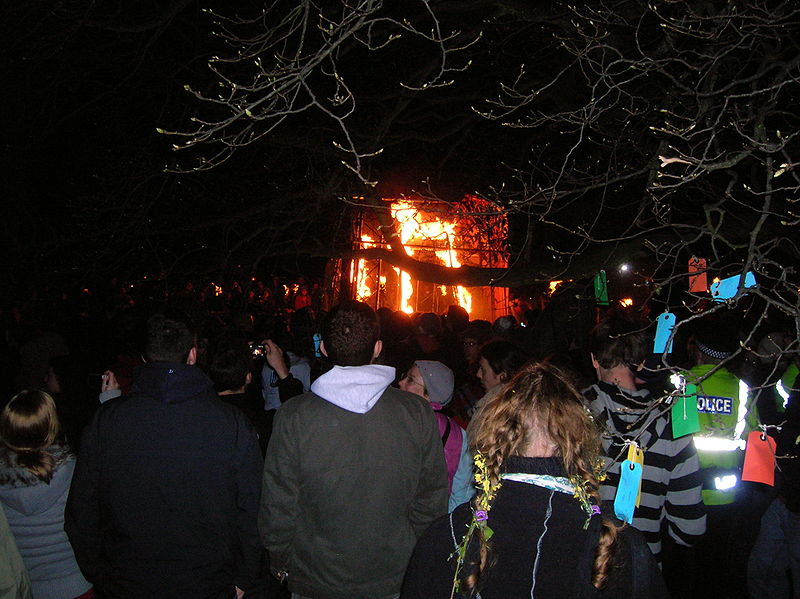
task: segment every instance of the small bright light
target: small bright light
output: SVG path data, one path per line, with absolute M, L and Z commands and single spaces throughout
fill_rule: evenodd
M 626 272 L 629 270 L 630 266 L 627 264 L 622 264 L 619 269 L 622 272 Z
M 776 385 L 776 389 L 778 393 L 783 400 L 783 406 L 784 410 L 787 406 L 789 401 L 789 392 L 785 388 L 781 380 L 779 380 Z
M 621 305 L 624 307 L 629 307 L 633 305 L 633 299 L 631 298 L 624 298 L 620 300 L 619 300 Z
M 715 477 L 714 480 L 715 488 L 722 491 L 731 489 L 736 486 L 737 480 L 737 476 L 732 474 L 730 475 L 725 475 L 721 477 Z

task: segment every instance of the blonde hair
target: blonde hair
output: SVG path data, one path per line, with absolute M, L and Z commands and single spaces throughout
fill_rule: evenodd
M 55 441 L 60 430 L 60 426 L 54 400 L 47 392 L 36 390 L 26 390 L 15 395 L 0 413 L 0 439 L 4 445 L 17 454 L 17 463 L 44 482 L 50 483 L 55 465 L 55 461 L 48 449 Z
M 567 477 L 575 477 L 584 482 L 587 493 L 600 503 L 599 484 L 595 470 L 600 450 L 600 437 L 595 425 L 584 404 L 581 394 L 561 371 L 547 363 L 533 363 L 523 368 L 485 408 L 470 448 L 485 455 L 490 484 L 495 485 L 500 479 L 505 461 L 512 455 L 522 455 L 536 434 L 546 434 L 555 448 L 555 454 L 562 459 Z M 603 517 L 601 533 L 592 572 L 592 584 L 600 590 L 606 584 L 615 552 L 618 527 L 610 520 Z M 491 565 L 490 545 L 481 532 L 478 570 L 467 578 L 465 586 L 474 591 L 483 572 Z

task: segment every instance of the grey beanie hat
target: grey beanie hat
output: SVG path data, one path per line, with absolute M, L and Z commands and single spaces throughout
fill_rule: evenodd
M 454 384 L 454 376 L 452 370 L 441 362 L 425 360 L 419 360 L 414 363 L 418 368 L 423 378 L 425 390 L 430 401 L 439 404 L 443 406 L 450 402 L 453 396 Z

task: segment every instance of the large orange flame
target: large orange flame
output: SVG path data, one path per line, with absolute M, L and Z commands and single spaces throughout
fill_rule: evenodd
M 453 242 L 456 235 L 456 223 L 430 215 L 425 219 L 420 210 L 411 203 L 406 201 L 396 201 L 391 204 L 391 212 L 399 227 L 401 241 L 409 255 L 414 255 L 416 246 L 423 246 L 446 247 L 434 251 L 437 258 L 446 266 L 452 268 L 459 268 L 461 264 L 453 247 Z M 410 314 L 415 311 L 410 302 L 413 292 L 413 285 L 409 273 L 401 272 L 401 310 Z M 456 286 L 456 295 L 459 305 L 463 306 L 467 312 L 471 312 L 472 304 L 471 294 L 462 286 Z M 447 292 L 443 288 L 443 296 Z
M 437 263 L 449 268 L 458 268 L 464 265 L 480 267 L 502 267 L 506 265 L 503 246 L 507 226 L 503 212 L 489 201 L 467 195 L 464 200 L 450 204 L 439 201 L 427 201 L 421 198 L 403 199 L 390 201 L 390 213 L 395 222 L 397 235 L 407 254 L 420 261 Z M 359 259 L 351 262 L 350 277 L 357 299 L 374 303 L 376 307 L 392 302 L 396 308 L 411 315 L 418 310 L 430 310 L 449 303 L 458 304 L 472 315 L 473 310 L 488 312 L 487 316 L 493 316 L 497 300 L 505 295 L 493 289 L 470 290 L 460 285 L 434 285 L 413 280 L 410 274 L 396 267 L 385 268 L 380 260 Z M 359 248 L 386 247 L 386 242 L 374 227 L 368 235 L 360 228 L 365 221 L 367 229 L 373 226 L 367 221 L 361 220 L 358 229 Z
M 366 301 L 372 294 L 372 290 L 369 284 L 369 276 L 368 274 L 366 260 L 360 258 L 357 265 L 356 288 L 356 299 L 360 301 Z M 375 246 L 374 240 L 368 235 L 361 235 L 362 247 L 366 248 Z

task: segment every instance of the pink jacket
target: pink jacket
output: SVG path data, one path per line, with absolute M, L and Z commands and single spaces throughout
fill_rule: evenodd
M 448 475 L 448 493 L 452 492 L 452 486 L 453 478 L 458 467 L 461 454 L 462 444 L 462 440 L 464 433 L 463 429 L 451 418 L 440 412 L 441 405 L 431 402 L 430 405 L 434 409 L 437 420 L 440 435 L 442 439 Z

